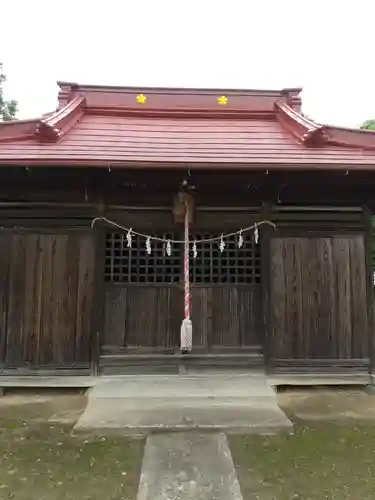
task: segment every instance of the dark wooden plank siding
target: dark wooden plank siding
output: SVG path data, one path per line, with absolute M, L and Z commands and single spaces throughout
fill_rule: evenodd
M 182 293 L 180 288 L 171 286 L 133 286 L 118 284 L 111 284 L 106 287 L 105 304 L 105 319 L 103 347 L 109 349 L 116 348 L 156 348 L 167 349 L 179 346 L 179 332 L 183 312 Z
M 192 286 L 191 291 L 191 314 L 193 325 L 193 347 L 210 348 L 241 347 L 259 345 L 261 341 L 261 291 L 259 283 L 249 286 Z
M 183 294 L 180 286 L 139 286 L 107 284 L 106 297 L 106 309 L 103 348 L 111 350 L 126 348 L 148 348 L 167 349 L 179 347 L 180 341 L 180 328 L 183 315 Z M 193 348 L 202 349 L 250 346 L 259 345 L 261 341 L 261 295 L 260 284 L 248 286 L 191 286 L 191 316 L 193 324 Z
M 8 298 L 7 327 L 5 343 L 6 347 L 6 362 L 14 366 L 22 365 L 23 361 L 28 361 L 28 353 L 24 352 L 27 345 L 27 338 L 24 340 L 24 330 L 26 325 L 24 323 L 24 307 L 25 297 L 33 292 L 25 289 L 26 263 L 27 263 L 26 252 L 27 245 L 25 245 L 22 235 L 12 235 L 10 243 L 11 254 L 10 260 Z M 40 325 L 40 308 L 37 309 L 35 317 Z M 39 258 L 36 265 L 39 267 Z
M 279 237 L 271 239 L 271 268 L 270 307 L 272 335 L 272 358 L 285 360 L 290 359 L 300 360 L 315 359 L 364 359 L 369 357 L 368 340 L 368 318 L 366 296 L 366 273 L 363 235 L 359 234 L 333 237 Z
M 366 290 L 367 271 L 365 259 L 359 258 L 363 250 L 361 240 L 356 239 L 350 241 L 349 252 L 350 256 L 351 276 L 351 294 L 350 292 L 351 302 L 350 306 L 352 317 L 352 351 L 355 358 L 365 357 L 369 356 L 369 347 L 368 336 L 363 333 L 368 331 L 369 321 L 371 321 L 367 307 L 368 301 L 364 301 L 364 294 L 357 294 L 357 290 Z
M 75 359 L 80 361 L 89 362 L 90 358 L 90 348 L 92 311 L 93 288 L 94 282 L 94 266 L 95 258 L 92 237 L 87 235 L 79 240 L 79 248 L 78 284 L 76 296 L 76 326 L 74 338 L 72 338 L 72 342 L 75 346 L 74 353 Z M 75 330 L 69 330 L 72 332 Z
M 113 285 L 107 287 L 105 298 L 105 314 L 104 331 L 103 346 L 126 346 L 126 327 L 127 305 L 127 296 L 128 286 L 111 286 Z
M 214 300 L 212 287 L 205 287 L 191 287 L 191 317 L 193 325 L 193 347 L 205 349 L 209 347 L 209 341 L 215 343 L 213 336 L 214 336 L 213 329 Z
M 0 285 L 0 318 L 2 347 L 2 364 L 6 367 L 61 367 L 90 364 L 90 340 L 91 304 L 93 289 L 94 255 L 93 241 L 91 233 L 33 234 L 27 233 L 6 233 L 1 236 L 2 270 Z
M 7 331 L 8 309 L 8 304 L 9 278 L 9 274 L 11 250 L 9 243 L 9 240 L 5 234 L 0 234 L 0 350 L 0 363 L 4 360 L 5 355 L 6 335 Z

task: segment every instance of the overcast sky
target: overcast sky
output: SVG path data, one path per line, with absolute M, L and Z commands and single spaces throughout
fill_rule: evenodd
M 264 88 L 303 87 L 304 111 L 317 121 L 355 127 L 367 118 L 375 118 L 374 35 L 375 0 L 96 0 L 1 0 L 0 60 L 8 77 L 5 97 L 18 99 L 20 108 L 19 117 L 25 118 L 37 116 L 56 107 L 57 79 L 89 84 L 237 88 Z

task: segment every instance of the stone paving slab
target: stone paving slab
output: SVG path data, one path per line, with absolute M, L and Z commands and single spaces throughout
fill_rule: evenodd
M 177 434 L 162 434 L 152 435 L 147 438 L 140 479 L 137 500 L 242 500 L 242 495 L 225 434 L 213 434 L 205 435 L 194 433 L 179 433 Z

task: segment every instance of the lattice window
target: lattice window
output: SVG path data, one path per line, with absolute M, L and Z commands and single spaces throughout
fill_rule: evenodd
M 167 256 L 165 245 L 161 242 L 152 241 L 152 251 L 150 255 L 146 252 L 145 239 L 133 235 L 131 248 L 127 247 L 126 233 L 107 232 L 106 239 L 105 276 L 105 281 L 110 282 L 143 283 L 179 283 L 181 276 L 182 249 L 180 245 L 172 245 L 172 254 Z M 175 235 L 171 233 L 165 233 L 157 236 L 167 239 L 177 239 Z
M 138 284 L 145 283 L 165 284 L 182 283 L 183 277 L 183 244 L 172 244 L 172 256 L 167 255 L 165 245 L 161 242 L 152 241 L 152 251 L 149 255 L 146 250 L 145 239 L 133 235 L 131 248 L 127 247 L 126 233 L 108 232 L 106 238 L 105 281 L 109 282 L 130 283 Z M 260 248 L 253 240 L 252 235 L 244 235 L 244 246 L 238 249 L 238 240 L 237 236 L 225 239 L 225 250 L 220 252 L 218 241 L 198 244 L 198 254 L 194 260 L 191 253 L 190 270 L 190 279 L 192 283 L 213 284 L 251 284 L 260 282 Z M 211 238 L 216 235 L 209 233 L 195 233 L 190 238 L 202 239 Z M 165 233 L 158 236 L 168 239 L 180 239 L 181 235 L 170 233 Z
M 225 238 L 225 249 L 221 254 L 218 241 L 199 244 L 197 258 L 191 261 L 190 278 L 193 283 L 246 284 L 259 283 L 261 271 L 260 258 L 260 246 L 254 242 L 251 234 L 243 235 L 244 243 L 242 247 L 238 249 L 238 237 L 234 236 L 229 238 Z M 207 239 L 217 235 L 206 233 L 200 233 L 191 236 L 196 239 Z

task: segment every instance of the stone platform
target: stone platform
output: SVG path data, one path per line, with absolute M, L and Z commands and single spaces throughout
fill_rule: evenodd
M 264 375 L 258 374 L 211 374 L 181 375 L 131 375 L 109 380 L 103 379 L 90 390 L 86 409 L 75 426 L 75 431 L 115 432 L 125 434 L 147 434 L 159 431 L 169 432 L 194 430 L 233 433 L 275 433 L 282 430 L 292 431 L 292 425 L 290 421 L 279 407 L 276 394 Z

